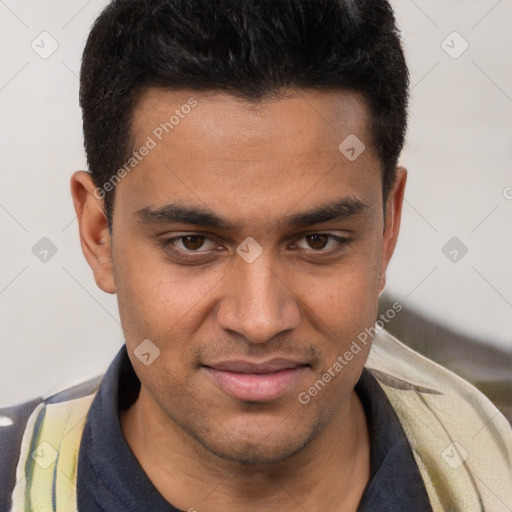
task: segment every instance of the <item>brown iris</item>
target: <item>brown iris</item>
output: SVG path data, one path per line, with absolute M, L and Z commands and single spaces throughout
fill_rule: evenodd
M 311 248 L 316 249 L 323 249 L 326 245 L 329 239 L 329 235 L 323 234 L 314 234 L 310 235 L 307 235 L 308 242 Z
M 195 250 L 200 249 L 204 242 L 205 237 L 204 236 L 196 235 L 190 235 L 182 237 L 182 242 L 184 247 L 188 250 Z

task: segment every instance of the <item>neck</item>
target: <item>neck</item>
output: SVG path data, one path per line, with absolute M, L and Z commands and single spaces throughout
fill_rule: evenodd
M 305 510 L 340 511 L 348 512 L 355 511 L 369 479 L 370 471 L 370 441 L 363 407 L 356 393 L 352 393 L 335 418 L 306 447 L 287 459 L 273 464 L 242 464 L 221 458 L 207 450 L 182 430 L 163 413 L 143 387 L 135 405 L 120 414 L 121 427 L 129 445 L 145 472 L 156 488 L 168 502 L 183 510 L 199 510 L 203 512 L 229 512 L 242 509 L 249 512 L 274 507 L 281 511 L 296 511 L 299 503 Z

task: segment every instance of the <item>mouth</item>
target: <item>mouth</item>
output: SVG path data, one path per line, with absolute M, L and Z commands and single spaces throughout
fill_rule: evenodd
M 299 382 L 310 368 L 310 364 L 284 359 L 276 359 L 258 363 L 240 360 L 219 362 L 210 366 L 203 364 L 203 368 L 216 385 L 226 394 L 236 400 L 254 402 L 270 402 L 277 399 L 298 385 Z

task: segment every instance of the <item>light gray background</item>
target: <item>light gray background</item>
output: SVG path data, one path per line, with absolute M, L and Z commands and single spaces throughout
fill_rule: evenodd
M 402 233 L 388 275 L 387 291 L 407 306 L 430 315 L 435 321 L 512 351 L 512 229 L 511 125 L 512 121 L 512 4 L 511 0 L 397 1 L 393 3 L 403 35 L 411 74 L 412 93 L 409 138 L 400 162 L 409 169 Z M 102 0 L 76 1 L 0 0 L 0 153 L 1 157 L 0 184 L 0 407 L 54 391 L 104 371 L 123 342 L 115 297 L 98 290 L 82 254 L 69 189 L 69 177 L 74 170 L 85 168 L 78 94 L 80 57 L 91 23 L 106 3 Z M 57 247 L 57 253 L 44 264 L 32 252 L 33 246 L 45 236 Z M 455 236 L 469 249 L 456 263 L 449 260 L 441 250 Z M 38 54 L 50 50 L 54 39 L 59 47 L 45 59 Z M 466 45 L 466 52 L 453 59 Z

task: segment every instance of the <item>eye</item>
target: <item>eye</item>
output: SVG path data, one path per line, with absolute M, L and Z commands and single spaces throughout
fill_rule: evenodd
M 314 233 L 303 236 L 300 240 L 304 240 L 306 244 L 299 242 L 296 244 L 298 248 L 315 251 L 316 252 L 329 252 L 339 250 L 348 242 L 347 238 L 342 237 L 327 233 Z
M 167 239 L 162 241 L 162 247 L 180 252 L 189 253 L 198 252 L 199 250 L 204 251 L 208 251 L 217 248 L 217 244 L 207 236 L 198 234 L 187 234 Z

